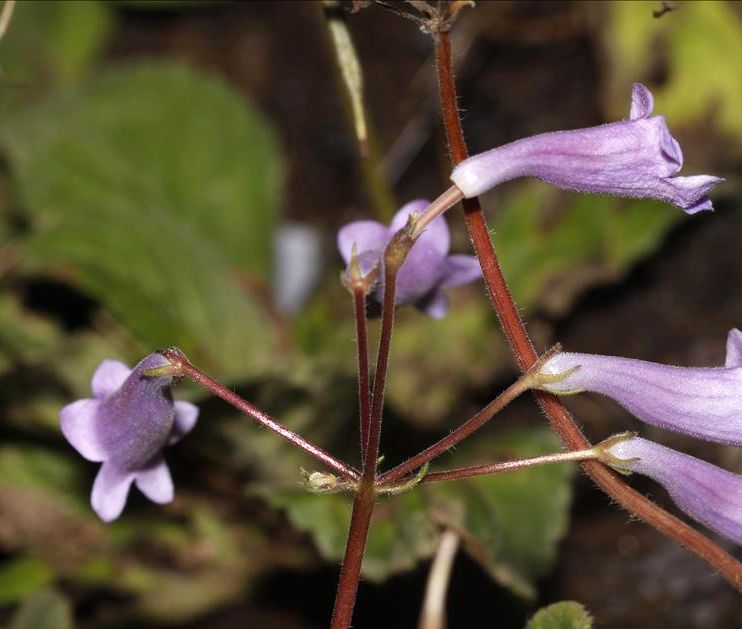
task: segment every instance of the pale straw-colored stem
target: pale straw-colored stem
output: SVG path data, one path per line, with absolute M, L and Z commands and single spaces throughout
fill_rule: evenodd
M 441 536 L 429 573 L 424 601 L 419 620 L 418 629 L 445 629 L 446 624 L 445 602 L 454 560 L 459 547 L 460 539 L 459 534 L 448 528 Z

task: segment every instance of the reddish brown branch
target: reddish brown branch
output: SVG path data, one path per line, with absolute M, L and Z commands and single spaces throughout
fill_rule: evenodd
M 699 532 L 664 510 L 630 487 L 619 477 L 598 461 L 586 461 L 581 464 L 584 470 L 599 487 L 624 508 L 691 551 L 720 572 L 725 579 L 738 590 L 742 591 L 742 565 L 723 549 Z M 482 267 L 487 292 L 497 314 L 506 337 L 522 371 L 526 370 L 536 362 L 537 355 L 519 314 L 497 260 L 483 212 L 477 199 L 465 199 L 463 203 L 466 223 L 473 247 Z M 467 157 L 467 148 L 463 135 L 457 105 L 457 97 L 451 61 L 451 47 L 449 35 L 440 31 L 436 36 L 436 57 L 442 113 L 452 162 L 454 166 Z M 580 450 L 591 446 L 571 416 L 556 397 L 548 393 L 534 391 L 537 401 L 553 427 L 570 449 Z
M 361 477 L 358 471 L 347 465 L 285 426 L 242 398 L 231 390 L 190 363 L 186 357 L 178 350 L 172 348 L 160 351 L 177 370 L 178 375 L 187 376 L 222 399 L 253 419 L 257 423 L 275 432 L 283 438 L 320 461 L 328 467 L 349 480 L 356 481 Z
M 365 461 L 369 435 L 369 427 L 371 408 L 371 397 L 369 373 L 369 364 L 366 307 L 366 292 L 360 288 L 354 288 L 352 292 L 356 325 L 358 364 L 358 383 L 360 426 L 360 441 L 362 466 Z

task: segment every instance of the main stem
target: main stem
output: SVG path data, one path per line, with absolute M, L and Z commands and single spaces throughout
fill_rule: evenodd
M 742 591 L 742 565 L 725 551 L 702 534 L 670 514 L 631 488 L 619 477 L 601 463 L 594 461 L 585 461 L 580 465 L 597 485 L 623 507 L 698 556 L 721 573 L 724 578 L 737 590 Z M 521 319 L 502 272 L 490 238 L 484 215 L 477 198 L 463 200 L 466 224 L 473 247 L 482 267 L 485 285 L 506 337 L 522 371 L 527 371 L 537 360 L 537 355 Z M 462 130 L 457 105 L 457 96 L 451 60 L 451 42 L 447 32 L 439 32 L 435 34 L 436 58 L 442 114 L 453 166 L 467 158 L 467 149 Z M 572 450 L 587 449 L 590 445 L 569 413 L 555 396 L 542 391 L 533 391 L 537 401 L 555 430 Z
M 331 629 L 345 629 L 350 626 L 356 599 L 363 557 L 375 501 L 376 471 L 380 440 L 384 393 L 393 328 L 397 271 L 400 265 L 392 265 L 385 263 L 384 295 L 381 328 L 368 430 L 368 435 L 361 479 L 353 503 L 351 519 L 341 572 L 332 616 Z M 390 248 L 397 239 L 393 238 Z

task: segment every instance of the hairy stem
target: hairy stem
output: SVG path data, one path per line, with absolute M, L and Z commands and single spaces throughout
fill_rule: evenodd
M 528 378 L 523 376 L 509 387 L 483 408 L 455 430 L 418 454 L 381 475 L 379 479 L 379 484 L 388 484 L 408 474 L 425 463 L 441 455 L 480 428 L 496 414 L 516 398 L 530 386 Z
M 360 577 L 361 567 L 375 502 L 375 496 L 373 482 L 369 483 L 364 478 L 354 498 L 348 536 L 334 606 L 331 624 L 331 629 L 347 629 L 351 624 Z
M 520 460 L 508 461 L 430 473 L 420 482 L 427 483 L 440 482 L 520 470 L 543 465 L 571 461 L 580 461 L 593 460 L 599 457 L 594 448 L 588 448 L 583 450 L 569 451 L 539 456 Z
M 176 370 L 176 376 L 187 376 L 222 399 L 250 417 L 257 423 L 273 431 L 286 440 L 315 458 L 348 480 L 357 481 L 360 477 L 359 472 L 336 458 L 285 426 L 242 398 L 231 390 L 196 367 L 178 350 L 168 349 L 161 352 L 171 363 Z
M 670 514 L 627 485 L 621 478 L 597 461 L 584 461 L 582 465 L 583 469 L 599 487 L 624 508 L 689 550 L 713 567 L 736 589 L 742 591 L 742 565 L 728 553 L 701 533 Z M 466 224 L 473 246 L 481 265 L 488 294 L 500 321 L 504 333 L 520 367 L 524 372 L 536 362 L 537 355 L 521 319 L 502 272 L 490 238 L 488 228 L 478 200 L 474 198 L 463 200 Z M 453 166 L 467 158 L 467 149 L 462 130 L 457 105 L 457 96 L 451 61 L 451 45 L 448 33 L 439 32 L 435 34 L 436 58 L 442 114 Z M 535 398 L 554 429 L 572 450 L 588 449 L 589 443 L 569 413 L 555 396 L 541 391 L 534 391 Z
M 410 245 L 399 232 L 392 238 L 385 253 L 384 278 L 384 296 L 379 344 L 365 454 L 360 484 L 354 499 L 351 519 L 331 623 L 332 629 L 345 629 L 350 626 L 359 582 L 363 557 L 375 501 L 376 472 L 381 430 L 384 394 L 393 329 L 397 272 L 404 260 Z
M 365 480 L 373 481 L 375 477 L 379 450 L 384 397 L 385 388 L 394 322 L 397 271 L 403 263 L 409 248 L 399 247 L 401 239 L 398 232 L 390 242 L 385 253 L 384 276 L 384 297 L 382 311 L 381 327 L 374 379 L 366 457 L 364 463 L 362 475 Z
M 368 444 L 371 406 L 371 396 L 369 376 L 369 364 L 366 307 L 366 293 L 361 287 L 354 288 L 352 292 L 356 325 L 357 348 L 358 362 L 358 384 L 360 424 L 360 440 L 362 465 L 365 463 Z

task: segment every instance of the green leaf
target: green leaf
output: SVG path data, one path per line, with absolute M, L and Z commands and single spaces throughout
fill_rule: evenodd
M 568 463 L 470 480 L 421 486 L 398 496 L 382 498 L 376 508 L 363 565 L 363 577 L 377 581 L 412 568 L 420 561 L 433 554 L 441 525 L 452 527 L 463 535 L 465 548 L 497 582 L 526 597 L 534 595 L 533 580 L 544 574 L 554 560 L 557 545 L 565 532 L 571 495 L 570 485 L 573 469 Z M 284 511 L 295 528 L 309 533 L 322 557 L 337 563 L 342 559 L 350 520 L 351 500 L 345 495 L 314 495 L 301 490 L 276 490 L 262 489 L 260 493 L 269 504 Z M 502 434 L 477 443 L 477 449 L 459 447 L 455 466 L 495 460 L 498 453 L 507 458 L 527 457 L 558 450 L 559 444 L 550 431 L 538 429 Z
M 52 589 L 43 589 L 25 600 L 12 619 L 9 629 L 73 629 L 74 625 L 73 620 L 72 607 L 66 598 Z
M 431 555 L 435 548 L 437 535 L 434 527 L 427 517 L 427 505 L 423 492 L 412 492 L 386 499 L 376 507 L 368 540 L 362 568 L 363 577 L 373 581 L 381 581 L 398 572 L 411 569 L 422 559 Z M 310 533 L 319 551 L 325 559 L 338 563 L 342 560 L 350 521 L 351 501 L 347 495 L 315 495 L 302 490 L 284 490 L 280 491 L 266 491 L 261 494 L 273 507 L 285 510 L 289 520 L 296 529 Z
M 242 272 L 266 281 L 270 270 L 272 236 L 278 208 L 278 159 L 273 136 L 260 116 L 238 95 L 222 83 L 177 65 L 149 63 L 123 67 L 82 88 L 62 95 L 2 123 L 0 141 L 11 158 L 14 181 L 39 233 L 32 243 L 26 270 L 52 268 L 57 275 L 75 283 L 102 301 L 141 340 L 152 347 L 177 345 L 203 366 L 244 374 L 270 361 L 274 338 L 261 304 L 242 287 L 238 278 Z
M 0 565 L 0 604 L 5 604 L 23 599 L 29 594 L 36 591 L 52 582 L 54 578 L 54 573 L 44 561 L 31 558 L 21 558 L 8 561 Z
M 526 629 L 592 629 L 593 625 L 592 618 L 585 608 L 579 603 L 572 601 L 562 601 L 543 608 L 536 613 L 526 625 Z
M 79 80 L 88 70 L 101 53 L 113 26 L 113 17 L 107 2 L 83 0 L 58 0 L 54 2 L 18 2 L 2 45 L 0 60 L 3 79 L 28 87 L 45 87 L 51 84 L 67 84 Z
M 516 472 L 490 475 L 468 480 L 434 484 L 426 487 L 435 506 L 437 520 L 462 532 L 465 550 L 487 570 L 494 580 L 521 596 L 530 597 L 535 595 L 534 580 L 544 574 L 555 560 L 557 545 L 567 530 L 569 508 L 571 501 L 571 481 L 574 469 L 573 465 L 563 463 L 530 468 Z M 487 439 L 478 438 L 457 448 L 455 457 L 445 457 L 446 468 L 536 456 L 559 450 L 561 445 L 551 431 L 544 429 L 525 429 L 506 433 L 498 433 Z
M 537 304 L 560 314 L 566 311 L 577 294 L 594 283 L 617 278 L 633 264 L 654 250 L 671 227 L 684 218 L 683 212 L 667 204 L 653 201 L 565 193 L 536 182 L 530 182 L 521 186 L 505 200 L 493 218 L 493 241 L 498 251 L 503 270 L 519 305 L 529 307 Z
M 42 358 L 59 340 L 61 334 L 57 326 L 45 319 L 25 309 L 15 296 L 5 291 L 0 297 L 0 374 L 18 364 L 29 365 Z
M 738 80 L 742 72 L 742 19 L 733 2 L 682 2 L 673 11 L 659 20 L 652 17 L 652 5 L 642 1 L 610 3 L 611 15 L 606 22 L 605 34 L 614 101 L 618 102 L 622 95 L 622 110 L 624 117 L 629 105 L 629 91 L 632 82 L 657 74 L 650 61 L 658 58 L 657 49 L 663 49 L 665 54 L 661 57 L 666 65 L 662 70 L 662 85 L 653 90 L 655 97 L 655 110 L 667 117 L 671 125 L 693 123 L 705 124 L 712 115 L 724 130 L 742 141 L 742 120 L 739 115 L 742 104 L 742 83 Z
M 459 402 L 467 390 L 490 383 L 503 365 L 509 362 L 494 318 L 486 303 L 483 295 L 475 293 L 475 289 L 459 289 L 452 294 L 454 302 L 447 316 L 440 320 L 433 319 L 411 308 L 400 309 L 394 333 L 394 344 L 391 355 L 386 397 L 393 408 L 411 421 L 421 425 L 437 424 L 451 415 L 452 410 L 462 406 Z
M 41 489 L 62 495 L 70 493 L 74 493 L 80 482 L 80 475 L 79 471 L 70 458 L 42 447 L 4 445 L 0 450 L 0 484 L 10 486 L 15 489 L 32 490 Z

